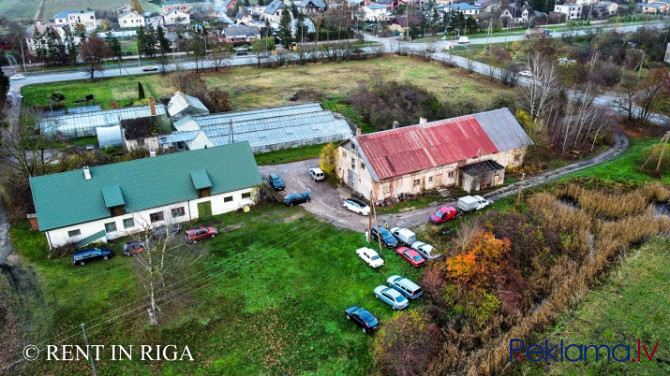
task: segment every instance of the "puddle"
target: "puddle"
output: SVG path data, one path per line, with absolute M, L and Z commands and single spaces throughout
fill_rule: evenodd
M 670 203 L 664 202 L 656 202 L 653 204 L 655 211 L 655 216 L 670 216 Z
M 573 199 L 569 197 L 562 197 L 557 200 L 560 204 L 564 206 L 575 210 L 579 209 L 578 202 Z

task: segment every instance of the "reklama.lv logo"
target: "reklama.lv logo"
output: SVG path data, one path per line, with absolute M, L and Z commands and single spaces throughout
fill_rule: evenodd
M 515 353 L 517 358 L 524 362 L 527 360 L 532 362 L 545 361 L 563 362 L 564 359 L 570 362 L 584 362 L 593 361 L 598 362 L 600 358 L 606 357 L 602 352 L 606 351 L 607 361 L 627 362 L 638 363 L 645 360 L 641 355 L 643 352 L 648 361 L 652 361 L 654 355 L 658 347 L 657 341 L 650 355 L 645 344 L 641 344 L 641 339 L 637 339 L 637 354 L 635 354 L 635 345 L 631 346 L 623 344 L 616 344 L 611 348 L 607 345 L 599 345 L 591 344 L 587 345 L 579 344 L 570 344 L 565 347 L 563 338 L 560 343 L 551 347 L 547 338 L 544 345 L 536 344 L 532 344 L 526 347 L 524 341 L 519 339 L 510 339 L 510 363 L 515 359 Z M 631 347 L 633 347 L 633 358 L 631 358 Z

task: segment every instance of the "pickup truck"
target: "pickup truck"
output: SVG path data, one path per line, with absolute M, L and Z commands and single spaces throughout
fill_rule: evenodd
M 482 209 L 489 205 L 491 202 L 481 196 L 466 196 L 459 198 L 456 205 L 459 210 L 465 213 Z

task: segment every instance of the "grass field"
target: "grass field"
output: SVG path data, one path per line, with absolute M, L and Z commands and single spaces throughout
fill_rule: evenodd
M 101 11 L 108 10 L 115 10 L 119 7 L 130 3 L 126 0 L 109 0 L 101 1 L 79 0 L 44 0 L 44 14 L 43 18 L 47 19 L 51 18 L 57 13 L 68 10 L 97 10 Z M 154 3 L 149 2 L 146 0 L 140 0 L 140 4 L 145 12 L 150 11 L 160 11 L 161 7 Z
M 670 282 L 670 255 L 668 251 L 670 244 L 667 238 L 658 237 L 637 251 L 632 252 L 621 263 L 619 269 L 614 271 L 602 287 L 592 292 L 574 313 L 567 317 L 563 317 L 553 330 L 538 335 L 539 339 L 535 343 L 542 343 L 547 336 L 552 346 L 564 339 L 564 343 L 608 345 L 613 346 L 620 343 L 631 346 L 631 358 L 637 355 L 637 340 L 646 345 L 649 355 L 653 349 L 654 345 L 658 341 L 658 348 L 650 363 L 642 351 L 640 364 L 601 361 L 586 364 L 565 362 L 536 363 L 526 362 L 517 374 L 530 375 L 666 375 L 670 374 L 670 351 L 667 340 L 670 336 L 670 328 L 667 324 L 667 319 L 670 315 L 670 290 L 667 286 Z M 625 350 L 619 349 L 616 354 L 620 358 L 625 357 Z M 606 356 L 603 348 L 601 355 Z M 592 350 L 588 356 L 594 356 Z
M 500 93 L 511 93 L 512 90 L 495 81 L 482 80 L 482 77 L 456 68 L 444 68 L 440 64 L 422 62 L 403 57 L 394 57 L 374 60 L 349 62 L 338 64 L 317 64 L 277 69 L 259 69 L 251 67 L 237 68 L 218 73 L 208 73 L 203 75 L 209 87 L 219 87 L 229 92 L 234 110 L 242 110 L 293 104 L 291 98 L 309 88 L 318 94 L 338 98 L 345 98 L 361 84 L 369 82 L 374 77 L 385 77 L 403 82 L 407 81 L 432 91 L 441 101 L 452 101 L 464 99 L 482 100 L 481 98 L 491 98 Z M 94 82 L 76 82 L 25 86 L 22 90 L 24 106 L 28 106 L 48 104 L 48 98 L 55 92 L 63 93 L 66 98 L 66 105 L 72 105 L 74 100 L 93 93 L 97 101 L 104 108 L 109 108 L 111 101 L 116 100 L 120 105 L 145 103 L 137 100 L 137 81 L 141 82 L 155 96 L 168 96 L 173 94 L 175 90 L 169 78 L 158 75 L 144 75 L 138 76 L 108 79 Z
M 62 332 L 61 340 L 74 332 L 68 343 L 83 344 L 77 332 L 82 321 L 89 327 L 89 339 L 96 344 L 167 344 L 188 345 L 195 358 L 194 362 L 99 361 L 98 369 L 103 374 L 206 375 L 315 374 L 368 375 L 373 373 L 369 337 L 344 317 L 344 309 L 352 305 L 364 305 L 384 323 L 393 315 L 392 309 L 375 298 L 372 291 L 392 274 L 401 274 L 416 280 L 420 272 L 388 250 L 384 251 L 385 267 L 374 271 L 355 256 L 355 249 L 364 245 L 363 235 L 347 231 L 338 231 L 331 225 L 318 221 L 302 209 L 279 206 L 255 207 L 250 213 L 237 213 L 220 216 L 208 221 L 222 231 L 217 237 L 185 249 L 189 253 L 202 255 L 196 265 L 200 289 L 180 293 L 176 302 L 162 306 L 162 315 L 172 318 L 159 328 L 148 328 L 146 310 L 140 309 L 137 313 L 108 320 L 139 306 L 131 302 L 145 294 L 138 282 L 131 259 L 122 256 L 81 267 L 72 267 L 70 259 L 44 260 L 44 235 L 21 228 L 13 230 L 13 238 L 22 255 L 33 264 L 43 291 L 48 298 L 43 310 L 43 331 L 32 340 L 41 343 Z M 27 374 L 48 373 L 52 374 L 89 375 L 90 371 L 84 362 L 61 362 L 57 364 L 37 361 L 26 369 Z M 226 231 L 222 230 L 236 224 L 244 226 Z M 111 247 L 118 251 L 122 243 L 118 242 Z M 411 303 L 410 309 L 419 305 L 420 301 Z

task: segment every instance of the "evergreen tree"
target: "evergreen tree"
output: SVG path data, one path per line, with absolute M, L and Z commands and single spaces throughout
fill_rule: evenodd
M 278 33 L 278 37 L 280 38 L 282 46 L 285 48 L 289 48 L 289 47 L 293 41 L 291 26 L 291 16 L 288 9 L 285 6 L 281 14 L 279 28 Z
M 144 47 L 144 46 L 146 42 L 146 36 L 144 27 L 140 26 L 137 31 L 136 41 L 138 53 L 141 57 L 143 55 Z
M 305 23 L 305 18 L 303 13 L 299 12 L 296 19 L 295 37 L 300 43 L 304 42 L 304 38 L 307 36 L 308 38 L 308 29 Z
M 116 59 L 119 67 L 119 72 L 121 72 L 122 47 L 119 40 L 115 37 L 113 37 L 110 31 L 105 38 L 105 42 L 110 51 L 112 56 Z
M 163 56 L 170 51 L 171 43 L 166 37 L 164 32 L 162 28 L 158 25 L 156 25 L 156 39 L 159 46 L 159 49 L 162 56 Z
M 145 98 L 145 95 L 143 86 L 140 81 L 139 83 L 138 81 L 138 95 L 140 100 Z

